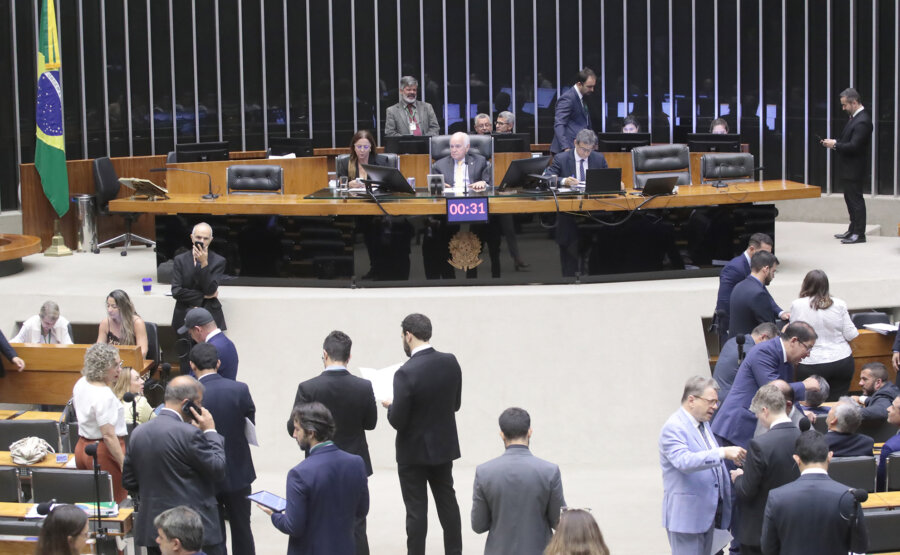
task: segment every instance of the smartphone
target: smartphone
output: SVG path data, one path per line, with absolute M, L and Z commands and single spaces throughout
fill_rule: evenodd
M 276 512 L 281 512 L 285 510 L 286 506 L 286 499 L 264 490 L 252 494 L 246 497 L 249 499 Z
M 181 409 L 184 417 L 187 421 L 192 421 L 195 419 L 194 414 L 189 410 L 192 408 L 198 413 L 202 412 L 200 408 L 194 403 L 190 400 L 186 400 L 182 405 Z
M 197 242 L 194 242 L 194 246 L 196 246 L 199 250 L 203 251 L 204 250 L 204 246 L 203 242 L 199 241 L 195 241 Z

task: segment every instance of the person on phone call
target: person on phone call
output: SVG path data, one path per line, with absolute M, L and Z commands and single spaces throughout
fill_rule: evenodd
M 173 263 L 173 272 L 171 282 L 171 292 L 176 301 L 172 319 L 172 327 L 177 330 L 183 325 L 186 313 L 193 307 L 203 307 L 212 314 L 218 327 L 223 330 L 227 329 L 221 304 L 218 298 L 218 287 L 223 278 L 226 264 L 224 258 L 208 249 L 213 237 L 211 226 L 206 223 L 197 223 L 190 236 L 191 250 L 175 256 Z
M 218 352 L 220 365 L 218 369 L 218 375 L 231 380 L 236 380 L 238 370 L 239 358 L 233 342 L 218 328 L 213 316 L 209 311 L 203 308 L 198 307 L 190 310 L 184 318 L 184 325 L 177 330 L 178 335 L 188 335 L 194 344 L 209 343 L 215 346 Z M 185 354 L 182 364 L 182 368 L 188 368 L 190 362 Z
M 165 395 L 165 404 L 157 417 L 134 429 L 124 463 L 122 482 L 126 490 L 140 494 L 141 506 L 134 527 L 135 544 L 146 547 L 149 554 L 160 554 L 154 518 L 168 509 L 181 505 L 189 506 L 200 515 L 204 530 L 203 551 L 208 555 L 221 555 L 226 553 L 224 542 L 225 535 L 220 524 L 215 493 L 216 484 L 225 478 L 226 462 L 223 437 L 216 431 L 214 418 L 208 410 L 202 406 L 204 386 L 191 376 L 177 376 L 167 384 Z

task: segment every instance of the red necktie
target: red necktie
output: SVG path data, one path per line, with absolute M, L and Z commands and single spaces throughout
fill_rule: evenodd
M 421 136 L 422 134 L 419 124 L 415 115 L 414 104 L 408 104 L 407 106 L 409 114 L 410 122 L 415 124 L 415 128 L 412 134 L 416 136 Z

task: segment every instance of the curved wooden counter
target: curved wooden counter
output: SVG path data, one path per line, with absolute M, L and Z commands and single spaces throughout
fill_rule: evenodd
M 24 267 L 21 259 L 26 256 L 41 252 L 41 241 L 39 237 L 27 235 L 7 234 L 0 234 L 0 277 L 10 275 L 22 271 Z

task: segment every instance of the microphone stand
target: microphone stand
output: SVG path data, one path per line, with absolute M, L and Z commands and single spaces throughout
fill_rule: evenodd
M 92 444 L 85 447 L 85 453 L 93 457 L 93 464 L 95 488 L 96 499 L 95 501 L 97 525 L 97 529 L 95 536 L 99 551 L 99 543 L 107 539 L 106 529 L 102 525 L 102 520 L 100 504 L 100 466 L 98 461 L 97 448 L 97 444 Z
M 208 194 L 200 196 L 203 200 L 214 200 L 218 198 L 219 194 L 214 194 L 212 190 L 211 177 L 210 173 L 181 168 L 171 167 L 164 168 L 151 168 L 149 172 L 157 172 L 178 171 L 208 176 Z

